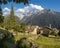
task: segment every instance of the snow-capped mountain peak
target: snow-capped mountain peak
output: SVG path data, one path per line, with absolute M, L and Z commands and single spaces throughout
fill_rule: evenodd
M 38 5 L 30 4 L 28 4 L 30 5 L 23 8 L 20 8 L 15 11 L 18 13 L 24 13 L 22 14 L 26 13 L 24 14 L 28 13 L 32 13 L 30 12 L 37 10 L 41 11 L 45 9 L 44 8 Z

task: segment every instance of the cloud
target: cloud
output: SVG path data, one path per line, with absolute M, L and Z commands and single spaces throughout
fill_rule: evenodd
M 4 11 L 10 11 L 10 8 L 9 10 L 6 6 L 3 10 Z
M 29 6 L 25 6 L 24 8 L 19 8 L 15 10 L 15 14 L 19 15 L 17 14 L 21 15 L 19 14 L 23 14 L 27 15 L 27 13 L 32 13 L 34 11 L 39 10 L 40 11 L 44 9 L 42 6 L 33 4 L 29 4 Z M 3 14 L 7 14 L 8 13 L 9 14 L 10 13 L 10 9 L 6 7 L 3 9 Z
M 24 13 L 28 13 L 29 12 L 34 10 L 32 9 L 35 9 L 40 10 L 40 11 L 44 9 L 44 8 L 38 5 L 30 4 L 28 5 L 30 6 L 25 6 L 27 7 L 17 9 L 16 12 Z
M 10 9 L 6 7 L 3 9 L 3 14 L 9 14 L 10 13 Z
M 16 13 L 17 12 L 26 12 L 22 9 L 17 9 Z
M 27 7 L 17 9 L 16 12 L 23 13 L 29 12 L 29 6 L 25 6 Z
M 30 4 L 31 7 L 39 10 L 43 10 L 44 8 L 38 5 Z

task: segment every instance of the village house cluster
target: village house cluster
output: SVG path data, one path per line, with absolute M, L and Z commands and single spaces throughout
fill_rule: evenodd
M 38 34 L 36 35 L 41 34 L 47 36 L 53 35 L 56 36 L 57 36 L 57 35 L 59 31 L 60 30 L 56 28 L 52 28 L 50 24 L 48 27 L 44 27 L 34 26 L 27 25 L 29 26 L 26 26 L 26 31 L 25 32 L 29 34 Z M 55 34 L 56 35 L 54 35 L 54 34 Z

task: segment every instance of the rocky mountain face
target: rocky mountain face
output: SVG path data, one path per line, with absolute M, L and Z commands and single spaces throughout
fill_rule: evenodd
M 60 13 L 58 12 L 53 11 L 48 9 L 49 10 L 46 9 L 41 11 L 40 11 L 33 14 L 32 12 L 31 16 L 27 16 L 22 19 L 21 22 L 27 22 L 25 23 L 29 25 L 33 25 L 44 26 L 42 27 L 47 26 L 50 24 L 52 25 L 52 27 L 60 28 Z

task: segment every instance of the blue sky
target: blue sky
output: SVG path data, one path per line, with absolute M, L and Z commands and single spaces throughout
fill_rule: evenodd
M 12 4 L 14 5 L 14 9 L 21 8 L 22 8 L 29 5 L 30 4 L 40 5 L 41 6 L 44 8 L 50 9 L 55 11 L 60 12 L 60 0 L 30 0 L 29 3 L 29 4 L 25 5 L 22 3 L 19 4 L 13 3 L 9 3 L 5 5 L 2 5 L 2 8 L 8 7 L 9 9 L 11 5 Z

